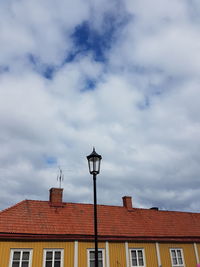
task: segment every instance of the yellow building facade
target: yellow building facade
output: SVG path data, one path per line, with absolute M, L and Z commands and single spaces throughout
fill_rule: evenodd
M 99 248 L 102 252 L 103 257 L 100 266 L 105 267 L 116 267 L 120 266 L 127 267 L 139 266 L 152 267 L 172 267 L 176 266 L 193 267 L 198 267 L 200 251 L 200 243 L 175 243 L 147 242 L 118 242 L 111 241 L 107 242 L 99 242 Z M 31 255 L 27 267 L 45 267 L 44 250 L 59 250 L 63 251 L 62 260 L 59 267 L 88 267 L 93 266 L 90 262 L 88 251 L 94 250 L 94 242 L 73 241 L 53 242 L 48 241 L 44 242 L 33 241 L 35 242 L 25 241 L 2 241 L 0 244 L 0 267 L 13 267 L 12 257 L 11 259 L 12 250 L 31 250 Z M 178 263 L 174 265 L 172 260 L 171 249 L 181 250 L 183 263 L 182 264 Z M 137 251 L 143 250 L 143 265 L 132 261 L 131 252 L 136 250 Z
M 89 204 L 71 203 L 66 203 L 62 201 L 62 189 L 58 188 L 54 188 L 50 190 L 50 197 L 48 201 L 25 200 L 7 209 L 0 212 L 0 267 L 94 267 L 94 239 L 93 216 L 93 205 Z M 145 209 L 133 208 L 131 197 L 123 197 L 123 206 L 114 206 L 98 205 L 98 236 L 99 240 L 98 244 L 99 252 L 98 256 L 99 267 L 200 267 L 200 213 L 165 211 L 161 211 L 157 208 Z

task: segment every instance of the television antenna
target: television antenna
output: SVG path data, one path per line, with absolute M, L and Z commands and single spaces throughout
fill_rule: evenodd
M 62 170 L 60 166 L 58 166 L 59 172 L 59 174 L 57 176 L 57 181 L 59 181 L 59 188 L 61 188 L 61 185 L 64 179 L 64 175 Z

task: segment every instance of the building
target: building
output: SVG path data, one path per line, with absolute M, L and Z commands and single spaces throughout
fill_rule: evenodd
M 25 200 L 11 207 L 0 212 L 0 267 L 94 267 L 93 219 L 93 205 L 89 204 L 67 203 L 63 202 L 62 197 L 63 190 L 59 188 L 52 188 L 50 191 L 50 197 L 48 201 Z M 169 211 L 161 211 L 156 208 L 146 209 L 132 208 L 132 197 L 123 197 L 123 206 L 114 206 L 98 205 L 99 253 L 99 267 L 131 267 L 135 266 L 152 267 L 194 267 L 199 266 L 200 246 L 200 213 L 196 213 Z

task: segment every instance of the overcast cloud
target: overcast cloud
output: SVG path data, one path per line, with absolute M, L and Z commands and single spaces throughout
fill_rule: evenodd
M 127 0 L 123 1 L 87 0 L 61 1 L 45 0 L 8 0 L 0 2 L 0 181 L 0 209 L 6 208 L 24 199 L 33 199 L 48 200 L 48 190 L 59 185 L 57 181 L 58 165 L 62 168 L 64 175 L 64 200 L 70 202 L 92 202 L 92 178 L 88 172 L 86 156 L 91 153 L 93 145 L 103 158 L 101 173 L 98 177 L 98 202 L 102 204 L 121 205 L 121 196 L 132 195 L 134 207 L 148 207 L 157 206 L 163 209 L 199 212 L 200 200 L 200 99 L 199 95 L 200 81 L 200 2 L 196 0 Z

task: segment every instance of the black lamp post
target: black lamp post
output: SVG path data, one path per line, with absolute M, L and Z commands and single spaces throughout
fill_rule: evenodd
M 95 148 L 93 148 L 93 152 L 89 155 L 87 157 L 89 169 L 90 174 L 94 175 L 93 176 L 93 184 L 94 202 L 94 231 L 95 249 L 95 267 L 98 267 L 98 234 L 97 215 L 97 202 L 96 183 L 96 175 L 100 173 L 100 165 L 102 157 L 98 154 L 96 153 Z

